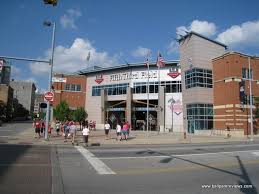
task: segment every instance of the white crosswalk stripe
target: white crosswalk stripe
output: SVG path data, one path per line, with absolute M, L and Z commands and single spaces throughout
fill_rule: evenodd
M 81 146 L 75 146 L 78 151 L 83 155 L 94 168 L 97 172 L 99 174 L 106 175 L 111 174 L 109 175 L 113 174 L 117 174 L 113 171 L 105 164 L 92 153 L 86 149 Z

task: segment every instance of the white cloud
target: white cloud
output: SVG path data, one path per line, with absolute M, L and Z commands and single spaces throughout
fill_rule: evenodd
M 148 57 L 146 56 L 150 55 L 151 51 L 150 49 L 139 46 L 138 48 L 133 51 L 132 50 L 132 55 L 135 57 Z
M 78 10 L 72 9 L 68 9 L 70 10 L 67 10 L 65 14 L 60 18 L 60 22 L 63 28 L 66 28 L 77 29 L 77 27 L 75 23 L 75 20 L 79 18 L 81 15 L 82 17 L 82 13 Z
M 177 34 L 184 35 L 186 34 L 186 31 L 193 31 L 202 34 L 202 35 L 210 37 L 216 34 L 216 25 L 213 23 L 205 21 L 204 21 L 195 20 L 191 22 L 191 23 L 188 27 L 184 26 L 177 27 L 176 32 L 177 30 Z
M 90 66 L 96 65 L 101 67 L 115 65 L 113 64 L 118 64 L 118 60 L 116 56 L 109 56 L 107 52 L 99 52 L 94 48 L 89 40 L 85 40 L 80 38 L 76 38 L 70 47 L 65 47 L 60 45 L 55 48 L 54 61 L 54 72 L 72 73 Z M 48 75 L 50 69 L 48 64 L 38 63 L 30 63 L 30 69 L 34 75 Z M 45 54 L 45 60 L 49 59 L 50 53 L 49 49 Z M 90 59 L 88 62 L 86 59 L 90 51 Z
M 167 48 L 167 54 L 169 54 L 178 53 L 179 49 L 179 45 L 176 41 L 172 41 Z
M 235 47 L 235 46 L 244 45 L 254 45 L 259 43 L 259 35 L 258 37 L 259 31 L 259 20 L 255 21 L 250 21 L 243 23 L 240 25 L 236 25 L 232 26 L 223 32 L 218 35 L 217 40 L 228 45 Z
M 15 66 L 11 66 L 11 73 L 12 77 L 15 77 L 20 76 L 21 72 L 21 69 Z

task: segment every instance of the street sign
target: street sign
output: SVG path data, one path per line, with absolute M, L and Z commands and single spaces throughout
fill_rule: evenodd
M 44 98 L 46 101 L 53 102 L 54 98 L 54 96 L 53 92 L 47 92 L 44 94 Z
M 52 80 L 52 82 L 57 82 L 66 83 L 67 79 L 66 78 L 58 77 L 53 77 Z

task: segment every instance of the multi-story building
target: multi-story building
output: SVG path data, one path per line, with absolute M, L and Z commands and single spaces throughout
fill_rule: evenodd
M 10 81 L 11 69 L 11 67 L 6 60 L 2 59 L 0 59 L 0 84 L 4 84 L 9 85 Z
M 43 103 L 44 103 L 44 95 L 39 93 L 36 93 L 35 95 L 34 110 L 34 114 L 39 114 L 41 110 L 40 109 L 40 104 Z
M 87 76 L 86 103 L 85 108 L 87 111 L 89 120 L 94 120 L 97 124 L 97 128 L 102 129 L 106 120 L 112 125 L 113 129 L 117 123 L 121 123 L 126 121 L 130 122 L 132 129 L 146 130 L 147 116 L 147 110 L 149 110 L 149 130 L 157 130 L 166 131 L 171 130 L 179 132 L 183 130 L 182 123 L 182 116 L 181 73 L 179 66 L 179 61 L 165 61 L 165 67 L 158 69 L 154 62 L 150 64 L 150 70 L 148 73 L 148 69 L 144 63 L 128 64 L 104 68 L 100 68 L 89 70 L 83 70 L 78 73 Z M 149 108 L 147 108 L 147 95 L 148 75 L 149 77 Z
M 184 129 L 190 133 L 206 133 L 214 127 L 213 124 L 213 80 L 212 63 L 211 59 L 223 54 L 226 50 L 227 46 L 219 42 L 212 40 L 197 33 L 193 32 L 189 32 L 184 36 L 179 39 L 180 57 L 181 70 L 183 75 L 182 78 L 182 85 L 183 107 Z
M 0 107 L 5 110 L 0 111 L 2 115 L 0 115 L 0 117 L 4 117 L 8 120 L 12 118 L 12 113 L 13 97 L 13 89 L 9 86 L 5 84 L 0 84 Z
M 71 110 L 75 110 L 78 107 L 85 107 L 86 87 L 86 77 L 83 75 L 77 75 L 59 74 L 55 74 L 52 80 L 53 84 L 54 94 L 54 100 L 53 105 L 54 107 L 58 105 L 61 101 L 66 101 L 68 104 Z
M 14 80 L 10 82 L 10 85 L 13 89 L 13 98 L 18 100 L 18 103 L 22 105 L 25 109 L 29 111 L 30 114 L 32 114 L 34 110 L 35 93 L 36 87 L 34 83 L 32 82 L 18 81 L 14 81 Z
M 251 79 L 252 91 L 252 97 L 259 97 L 259 57 L 255 57 L 247 55 L 242 53 L 234 52 L 228 52 L 212 60 L 213 65 L 214 83 L 214 129 L 223 131 L 228 128 L 230 129 L 233 135 L 244 135 L 251 134 L 250 122 L 250 102 L 249 104 L 250 94 L 249 82 Z M 256 125 L 254 128 L 254 133 L 257 133 Z M 249 71 L 249 62 L 250 66 L 251 71 Z M 253 105 L 252 109 L 254 110 L 255 106 Z

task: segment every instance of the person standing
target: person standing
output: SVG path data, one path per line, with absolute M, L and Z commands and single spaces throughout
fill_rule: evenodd
M 38 138 L 40 138 L 40 133 L 41 123 L 39 119 L 37 118 L 36 117 L 34 124 L 35 129 L 35 133 L 38 134 Z M 35 136 L 35 138 L 36 138 L 36 137 Z
M 45 131 L 45 121 L 43 120 L 41 120 L 41 133 L 44 137 Z
M 128 126 L 126 121 L 123 125 L 122 132 L 123 135 L 125 140 L 127 141 L 128 137 Z
M 83 130 L 82 131 L 84 141 L 86 148 L 88 145 L 89 131 L 88 125 L 87 124 L 83 126 Z
M 117 141 L 120 140 L 121 142 L 121 126 L 119 122 L 118 121 L 116 128 L 117 137 Z
M 109 121 L 106 121 L 105 126 L 104 125 L 106 139 L 108 139 L 109 135 L 110 128 L 111 128 L 109 123 L 107 122 Z

